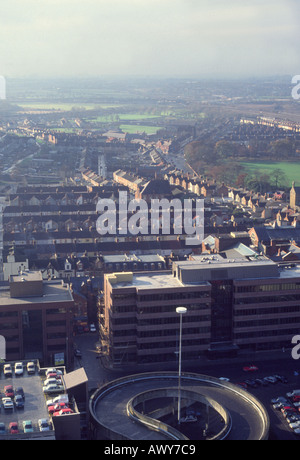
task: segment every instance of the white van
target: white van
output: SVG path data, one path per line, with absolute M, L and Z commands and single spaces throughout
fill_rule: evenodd
M 289 393 L 288 392 L 286 396 L 289 398 L 293 398 L 295 396 L 300 396 L 300 389 L 296 390 L 295 390 Z
M 67 404 L 69 403 L 69 398 L 67 394 L 62 394 L 50 400 L 47 400 L 47 404 L 48 408 L 49 406 L 57 404 L 63 402 Z

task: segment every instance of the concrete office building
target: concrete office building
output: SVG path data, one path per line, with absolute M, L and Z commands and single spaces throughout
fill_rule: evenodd
M 61 281 L 43 281 L 41 272 L 33 272 L 28 270 L 16 276 L 11 276 L 8 283 L 3 283 L 0 287 L 0 333 L 6 340 L 6 359 L 14 361 L 35 358 L 40 360 L 42 366 L 61 365 L 71 367 L 73 363 L 73 329 L 74 301 L 68 285 L 66 285 Z
M 193 260 L 181 262 L 174 262 L 172 272 L 106 274 L 104 284 L 104 306 L 100 319 L 100 330 L 107 344 L 110 363 L 115 367 L 121 366 L 152 363 L 176 362 L 178 350 L 179 319 L 175 309 L 179 306 L 187 307 L 187 313 L 183 319 L 182 356 L 184 360 L 195 360 L 207 357 L 214 358 L 233 357 L 243 353 L 275 350 L 291 346 L 292 337 L 298 334 L 300 329 L 300 269 L 293 267 L 279 268 L 277 264 L 247 248 L 239 253 L 230 251 L 221 254 L 204 256 L 194 256 Z M 227 257 L 235 255 L 236 259 Z

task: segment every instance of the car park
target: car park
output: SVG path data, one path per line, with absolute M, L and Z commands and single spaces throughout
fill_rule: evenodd
M 15 376 L 19 376 L 23 375 L 24 370 L 23 367 L 23 363 L 19 362 L 17 364 L 16 362 L 14 368 Z

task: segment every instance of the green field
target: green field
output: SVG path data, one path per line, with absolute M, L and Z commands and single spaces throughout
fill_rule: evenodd
M 286 178 L 285 183 L 280 184 L 289 188 L 294 180 L 300 187 L 300 163 L 292 162 L 242 162 L 241 164 L 249 174 L 254 174 L 258 172 L 262 172 L 264 173 L 271 174 L 275 169 L 279 169 L 285 174 Z
M 141 125 L 120 125 L 120 128 L 123 132 L 131 134 L 140 133 L 152 134 L 156 134 L 157 131 L 164 128 L 160 127 L 151 126 Z

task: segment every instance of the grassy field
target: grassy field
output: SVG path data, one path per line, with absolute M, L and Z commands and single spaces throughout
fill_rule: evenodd
M 144 132 L 147 134 L 155 134 L 159 129 L 163 129 L 160 127 L 151 126 L 141 125 L 120 125 L 120 128 L 123 132 L 131 134 L 139 133 L 143 133 Z
M 242 165 L 248 173 L 253 174 L 257 173 L 258 171 L 270 174 L 276 169 L 280 169 L 285 175 L 286 179 L 285 183 L 281 184 L 283 186 L 287 186 L 287 187 L 291 186 L 292 182 L 295 181 L 296 185 L 300 186 L 300 163 L 292 162 L 241 162 Z

